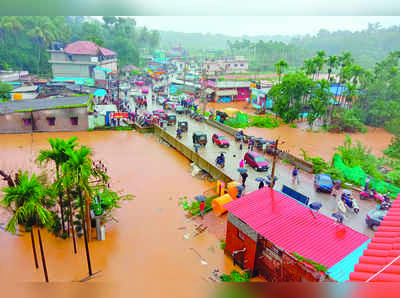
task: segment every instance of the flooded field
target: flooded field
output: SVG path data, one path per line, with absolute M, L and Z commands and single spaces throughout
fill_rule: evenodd
M 223 273 L 232 270 L 232 261 L 226 257 L 219 247 L 219 239 L 212 233 L 204 232 L 197 237 L 186 239 L 184 235 L 193 233 L 195 223 L 185 217 L 182 207 L 178 205 L 179 197 L 200 194 L 212 187 L 212 183 L 194 179 L 190 174 L 189 162 L 175 151 L 155 141 L 152 136 L 145 136 L 132 132 L 83 132 L 79 133 L 49 133 L 29 135 L 0 135 L 1 157 L 0 167 L 6 171 L 17 168 L 37 170 L 33 164 L 31 156 L 36 156 L 40 149 L 48 148 L 47 137 L 66 138 L 77 135 L 80 144 L 88 145 L 93 148 L 95 159 L 101 159 L 105 164 L 112 178 L 111 187 L 137 196 L 133 201 L 124 202 L 122 208 L 114 212 L 120 223 L 106 225 L 106 241 L 97 241 L 89 242 L 94 273 L 99 272 L 89 283 L 98 282 L 114 282 L 135 287 L 135 297 L 159 297 L 160 291 L 174 291 L 177 297 L 196 297 L 203 289 L 211 287 L 206 281 L 213 270 L 218 269 Z M 2 282 L 43 282 L 43 274 L 41 269 L 35 271 L 29 234 L 17 236 L 0 231 L 2 275 Z M 73 254 L 72 240 L 55 239 L 51 234 L 44 234 L 44 242 L 50 281 L 79 281 L 87 276 L 87 267 L 82 238 L 78 242 L 78 255 Z M 3 210 L 0 221 L 4 225 L 7 220 L 7 214 Z M 208 263 L 202 264 L 197 253 Z M 7 185 L 2 181 L 2 187 Z

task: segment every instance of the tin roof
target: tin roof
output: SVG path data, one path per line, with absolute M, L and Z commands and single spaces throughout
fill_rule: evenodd
M 218 88 L 249 88 L 250 86 L 250 81 L 217 81 L 215 87 Z
M 53 109 L 56 108 L 81 105 L 87 104 L 90 96 L 77 96 L 75 97 L 48 98 L 40 99 L 11 101 L 3 103 L 0 103 L 0 113 L 10 113 L 18 111 L 37 110 Z
M 346 226 L 337 224 L 334 220 L 322 214 L 311 211 L 311 209 L 291 198 L 277 191 L 266 187 L 248 194 L 242 198 L 229 203 L 223 206 L 229 211 L 246 223 L 258 233 L 282 249 L 288 252 L 294 252 L 330 268 L 339 262 L 352 252 L 369 240 L 368 237 Z
M 97 55 L 98 51 L 99 51 L 105 56 L 113 56 L 117 55 L 115 52 L 105 48 L 101 47 L 90 41 L 78 41 L 71 43 L 66 46 L 64 51 L 69 54 L 93 55 Z
M 349 281 L 356 282 L 364 282 L 373 277 L 369 282 L 400 282 L 400 259 L 395 260 L 400 254 L 400 194 L 392 204 L 392 205 L 371 241 L 359 259 L 359 263 L 355 265 L 354 272 L 350 273 Z M 389 265 L 392 261 L 393 263 Z

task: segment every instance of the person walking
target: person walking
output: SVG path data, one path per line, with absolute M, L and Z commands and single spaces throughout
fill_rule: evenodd
M 250 151 L 251 146 L 252 142 L 251 138 L 249 138 L 248 141 L 248 150 Z
M 239 165 L 240 168 L 244 168 L 244 161 L 245 160 L 241 159 Z
M 243 139 L 240 140 L 239 148 L 242 152 L 243 149 Z
M 364 187 L 364 191 L 367 192 L 368 192 L 369 188 L 370 181 L 370 177 L 368 174 L 366 180 Z
M 200 213 L 202 220 L 204 216 L 205 203 L 203 200 L 201 203 L 200 201 L 200 207 L 199 205 L 200 209 Z
M 254 151 L 255 141 L 254 139 L 251 139 L 251 151 Z
M 297 182 L 298 185 L 299 183 L 299 169 L 296 167 L 294 167 L 292 173 L 292 184 L 295 184 Z
M 245 187 L 246 187 L 245 184 L 246 180 L 248 176 L 249 175 L 245 172 L 244 172 L 240 174 L 242 178 L 242 186 Z
M 260 189 L 264 187 L 265 185 L 264 186 L 264 182 L 262 179 L 259 184 L 258 189 Z
M 266 154 L 267 149 L 267 145 L 268 144 L 264 143 L 262 145 L 262 150 L 263 154 Z

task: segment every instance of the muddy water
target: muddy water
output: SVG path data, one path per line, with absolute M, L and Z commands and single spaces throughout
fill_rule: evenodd
M 244 130 L 247 134 L 268 139 L 275 139 L 279 137 L 286 142 L 282 147 L 283 150 L 287 150 L 296 156 L 303 157 L 300 148 L 305 149 L 310 156 L 320 156 L 327 160 L 331 159 L 338 146 L 342 145 L 346 137 L 346 134 L 342 134 L 323 132 L 307 132 L 303 123 L 300 123 L 298 128 L 292 128 L 287 125 L 283 125 L 274 129 L 259 128 L 253 127 Z M 370 149 L 372 153 L 378 156 L 383 156 L 382 152 L 391 142 L 393 135 L 382 128 L 378 128 L 368 127 L 368 133 L 352 133 L 350 135 L 354 143 L 359 142 Z M 248 102 L 235 102 L 233 103 L 207 103 L 207 110 L 210 109 L 222 110 L 226 108 L 235 108 L 250 114 L 254 114 L 254 110 Z
M 274 129 L 259 128 L 253 127 L 244 130 L 247 134 L 270 139 L 275 139 L 278 137 L 285 142 L 281 149 L 286 150 L 297 156 L 302 157 L 301 148 L 305 149 L 310 156 L 320 156 L 329 161 L 335 152 L 337 147 L 343 144 L 347 134 L 340 134 L 324 132 L 308 132 L 300 128 L 292 128 L 287 125 L 283 125 Z M 390 144 L 392 135 L 381 128 L 368 128 L 368 132 L 364 134 L 362 133 L 349 134 L 355 144 L 358 140 L 365 146 L 371 149 L 372 153 L 378 156 L 382 156 L 382 151 Z
M 225 257 L 216 236 L 206 232 L 195 238 L 185 239 L 183 235 L 193 233 L 194 223 L 185 218 L 182 208 L 178 204 L 178 198 L 184 195 L 197 195 L 212 187 L 211 183 L 191 178 L 189 162 L 175 151 L 157 142 L 153 138 L 140 135 L 135 132 L 81 132 L 83 133 L 35 134 L 32 141 L 30 135 L 0 135 L 1 155 L 0 167 L 5 170 L 17 167 L 19 168 L 37 170 L 31 161 L 31 143 L 33 156 L 36 156 L 40 149 L 48 148 L 47 137 L 64 137 L 77 136 L 80 142 L 93 148 L 95 159 L 101 159 L 105 164 L 112 178 L 112 188 L 133 194 L 137 197 L 132 201 L 124 202 L 115 214 L 120 223 L 106 225 L 106 241 L 90 241 L 90 248 L 94 273 L 100 271 L 91 282 L 115 282 L 119 284 L 135 286 L 135 297 L 158 297 L 161 291 L 175 291 L 178 297 L 193 297 L 210 287 L 205 280 L 215 268 L 225 272 L 231 271 L 232 261 Z M 29 235 L 15 236 L 0 230 L 0 241 L 2 253 L 0 254 L 1 274 L 2 281 L 43 281 L 43 271 L 34 269 L 33 260 Z M 49 234 L 44 234 L 44 240 L 50 281 L 76 281 L 87 277 L 87 269 L 83 241 L 79 240 L 78 245 L 79 251 L 77 255 L 73 255 L 72 241 L 56 239 Z M 200 263 L 200 258 L 191 248 L 195 249 L 209 264 L 205 265 Z M 4 223 L 7 219 L 3 216 L 0 220 Z

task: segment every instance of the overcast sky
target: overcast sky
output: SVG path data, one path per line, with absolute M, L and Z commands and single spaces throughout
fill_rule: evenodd
M 341 30 L 348 30 L 355 31 L 367 28 L 368 23 L 374 23 L 379 22 L 382 26 L 387 27 L 393 25 L 400 25 L 400 16 L 390 16 L 384 17 L 378 16 L 357 16 L 353 17 L 349 16 L 292 16 L 253 16 L 249 17 L 245 16 L 234 17 L 228 16 L 160 16 L 135 16 L 137 26 L 145 26 L 150 29 L 165 30 L 193 33 L 220 33 L 234 36 L 249 35 L 280 35 L 315 34 L 321 29 L 326 29 L 330 31 Z

